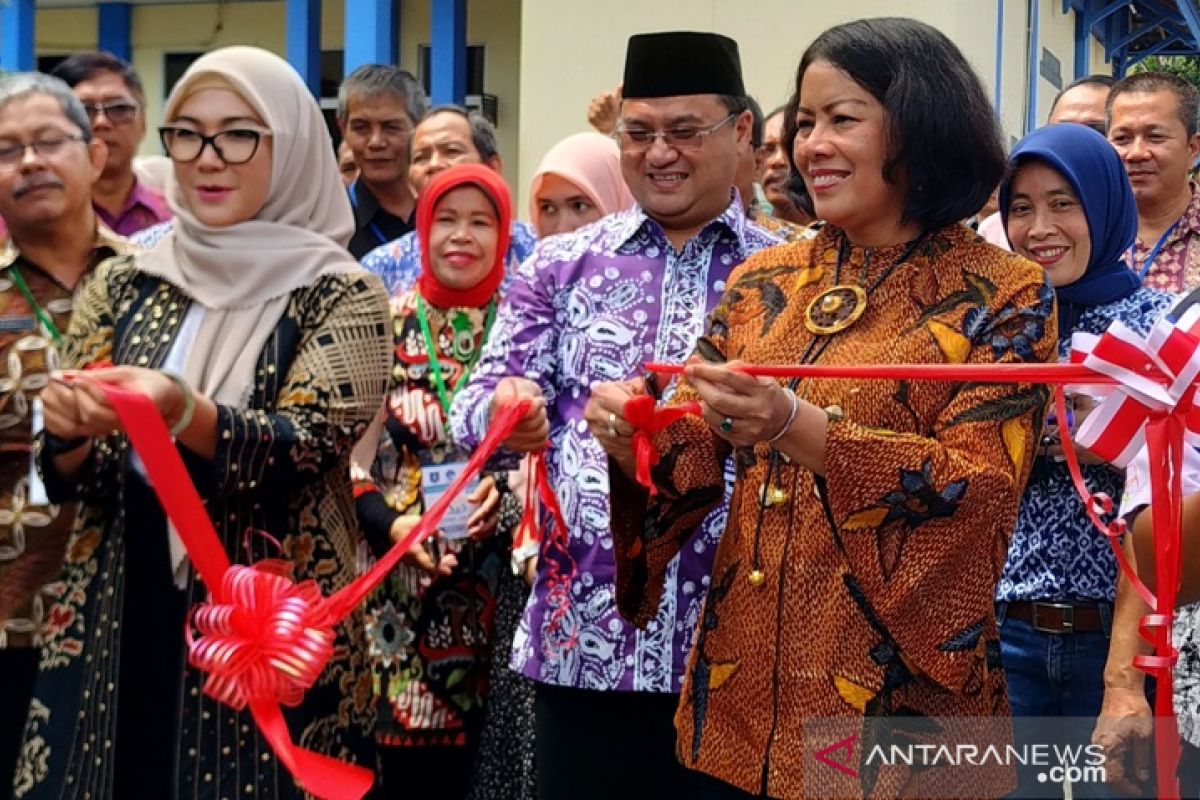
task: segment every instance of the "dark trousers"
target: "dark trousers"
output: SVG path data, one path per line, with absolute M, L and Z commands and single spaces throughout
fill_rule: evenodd
M 383 799 L 389 800 L 462 800 L 469 793 L 475 750 L 474 746 L 428 746 L 406 747 L 380 746 L 379 757 Z
M 1200 796 L 1200 749 L 1185 742 L 1182 745 L 1182 750 L 1177 774 L 1179 779 L 1180 797 L 1186 800 L 1197 800 Z
M 708 797 L 704 790 L 711 787 L 713 780 L 680 765 L 675 752 L 676 734 L 673 721 L 679 695 L 638 692 L 596 691 L 560 687 L 537 683 L 535 707 L 537 784 L 539 800 L 658 800 Z
M 35 681 L 40 650 L 36 648 L 16 648 L 12 649 L 0 649 L 0 800 L 8 800 L 11 796 L 15 764 L 20 745 Z

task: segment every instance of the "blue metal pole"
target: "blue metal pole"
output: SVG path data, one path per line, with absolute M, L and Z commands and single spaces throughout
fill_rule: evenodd
M 394 65 L 397 61 L 397 15 L 396 0 L 346 0 L 344 14 L 345 41 L 344 46 L 344 73 L 348 75 L 361 65 L 374 63 Z
M 34 0 L 7 0 L 6 4 L 0 5 L 0 67 L 13 71 L 30 71 L 36 69 L 35 36 L 36 9 Z
M 463 104 L 466 93 L 466 0 L 432 0 L 431 29 L 431 48 L 430 61 L 431 67 L 430 98 L 433 104 L 457 103 Z
M 1039 31 L 1039 22 L 1040 4 L 1039 0 L 1027 0 L 1027 12 L 1029 20 L 1028 69 L 1028 90 L 1026 116 L 1025 133 L 1028 133 L 1038 127 L 1038 85 L 1040 80 L 1039 65 L 1040 48 Z
M 1086 14 L 1080 10 L 1076 10 L 1074 18 L 1074 78 L 1079 79 L 1090 73 L 1090 31 L 1087 25 Z
M 103 2 L 98 5 L 97 41 L 99 50 L 106 51 L 128 62 L 131 58 L 131 40 L 132 6 L 126 2 Z
M 321 73 L 320 44 L 321 24 L 320 20 L 321 0 L 286 0 L 286 57 L 302 78 L 314 96 L 319 98 Z

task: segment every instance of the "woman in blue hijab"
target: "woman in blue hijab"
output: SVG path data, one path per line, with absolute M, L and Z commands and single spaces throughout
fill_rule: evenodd
M 1096 717 L 1100 711 L 1117 568 L 1109 545 L 1088 519 L 1060 454 L 1056 420 L 1050 419 L 1024 496 L 997 594 L 997 618 L 1001 625 L 1001 652 L 1014 717 Z M 1135 201 L 1121 161 L 1105 137 L 1084 126 L 1070 123 L 1044 127 L 1024 138 L 1011 153 L 1008 173 L 1000 189 L 1000 210 L 1013 251 L 1043 266 L 1057 296 L 1060 358 L 1067 358 L 1073 332 L 1102 333 L 1116 319 L 1143 333 L 1172 305 L 1172 295 L 1144 287 L 1122 258 L 1135 239 L 1137 224 Z M 1091 489 L 1119 498 L 1123 489 L 1123 475 L 1082 451 L 1083 472 Z M 1090 724 L 1052 733 L 1058 743 L 1065 737 L 1087 744 Z M 1034 774 L 1022 774 L 1018 797 L 1040 789 Z M 1093 404 L 1087 397 L 1075 397 L 1074 422 L 1076 426 Z M 1017 723 L 1017 738 L 1035 734 Z M 1076 787 L 1077 798 L 1090 787 Z

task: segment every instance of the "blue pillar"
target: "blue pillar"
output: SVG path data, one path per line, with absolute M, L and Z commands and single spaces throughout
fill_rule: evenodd
M 1074 78 L 1079 79 L 1090 73 L 1090 31 L 1087 26 L 1086 13 L 1077 9 L 1074 13 Z
M 464 103 L 466 92 L 466 0 L 432 0 L 431 27 L 431 49 L 430 62 L 431 66 L 430 99 L 433 104 Z
M 132 5 L 126 2 L 100 2 L 98 6 L 98 30 L 97 41 L 99 50 L 106 51 L 128 62 L 131 58 L 131 39 Z
M 286 0 L 286 58 L 300 75 L 314 96 L 319 98 L 320 94 L 321 62 L 320 55 L 321 21 L 320 23 L 321 0 Z
M 377 63 L 393 65 L 397 63 L 397 17 L 396 0 L 345 0 L 344 15 L 345 40 L 344 47 L 344 74 L 348 75 L 356 68 L 365 64 Z
M 1002 92 L 1004 33 L 1004 0 L 996 0 L 997 15 L 996 28 L 996 50 L 994 84 L 994 108 L 998 116 L 1002 112 Z
M 36 12 L 34 0 L 8 0 L 4 3 L 0 3 L 0 67 L 12 71 L 30 71 L 36 69 L 35 38 L 35 18 Z
M 1025 133 L 1031 132 L 1038 127 L 1038 87 L 1040 80 L 1040 71 L 1039 67 L 1040 55 L 1039 19 L 1040 13 L 1040 0 L 1027 0 L 1027 18 L 1029 22 L 1029 35 L 1028 58 L 1028 85 Z

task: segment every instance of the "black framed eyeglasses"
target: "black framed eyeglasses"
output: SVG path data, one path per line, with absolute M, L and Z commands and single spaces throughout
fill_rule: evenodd
M 188 163 L 198 160 L 201 156 L 205 147 L 210 146 L 221 160 L 228 165 L 238 165 L 246 163 L 253 158 L 263 137 L 271 135 L 270 131 L 265 131 L 254 129 L 229 129 L 210 135 L 205 135 L 194 129 L 174 126 L 164 126 L 159 128 L 160 139 L 164 149 L 172 160 L 181 163 Z
M 82 103 L 84 109 L 90 122 L 95 123 L 101 113 L 114 125 L 129 123 L 135 119 L 140 109 L 139 105 L 127 101 L 122 100 L 103 103 Z

